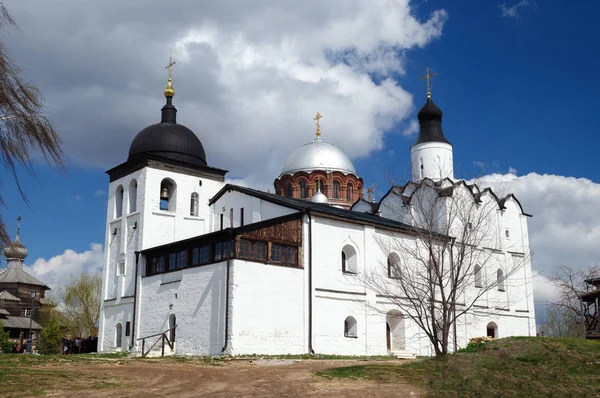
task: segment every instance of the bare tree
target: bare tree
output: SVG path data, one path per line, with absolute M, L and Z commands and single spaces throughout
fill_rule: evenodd
M 19 180 L 17 170 L 20 166 L 32 175 L 36 175 L 32 165 L 33 154 L 39 151 L 50 165 L 63 169 L 64 163 L 60 136 L 48 118 L 43 116 L 44 106 L 42 97 L 36 87 L 23 81 L 20 69 L 7 53 L 4 43 L 0 41 L 0 161 L 13 175 L 22 198 L 28 202 Z M 9 26 L 17 27 L 15 22 L 2 2 L 0 2 L 0 30 Z M 3 220 L 0 215 L 0 243 L 8 243 L 10 238 Z M 5 204 L 0 194 L 0 207 Z
M 554 323 L 559 322 L 565 326 L 566 337 L 585 337 L 585 330 L 595 330 L 598 326 L 598 320 L 600 315 L 596 306 L 589 306 L 581 300 L 580 296 L 590 290 L 591 286 L 584 281 L 600 277 L 600 264 L 594 264 L 582 269 L 575 269 L 571 267 L 562 265 L 558 267 L 558 269 L 554 277 L 550 278 L 554 283 L 556 287 L 557 297 L 556 301 L 548 304 L 549 309 L 555 317 L 559 317 L 559 319 L 554 319 Z
M 379 269 L 365 276 L 365 284 L 370 287 L 396 307 L 426 335 L 434 349 L 437 357 L 448 353 L 452 335 L 456 336 L 456 321 L 472 322 L 468 317 L 474 316 L 472 309 L 486 297 L 489 308 L 508 308 L 508 278 L 529 262 L 528 247 L 507 248 L 515 253 L 508 262 L 500 248 L 506 250 L 506 243 L 501 243 L 499 227 L 499 202 L 490 190 L 481 191 L 474 185 L 468 185 L 463 181 L 455 183 L 449 180 L 436 182 L 426 179 L 419 183 L 410 183 L 403 187 L 394 188 L 399 199 L 383 211 L 393 218 L 413 226 L 412 232 L 403 236 L 391 235 L 376 238 L 386 258 Z M 515 290 L 525 291 L 522 285 Z M 487 295 L 491 290 L 498 293 Z
M 77 278 L 72 280 L 66 285 L 59 290 L 59 311 L 61 314 L 62 322 L 68 333 L 74 337 L 97 336 L 98 331 L 97 327 L 100 313 L 102 280 L 99 273 L 91 275 L 83 273 Z

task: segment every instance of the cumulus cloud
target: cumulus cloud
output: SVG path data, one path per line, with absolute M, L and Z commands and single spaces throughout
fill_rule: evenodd
M 516 176 L 517 172 L 517 169 L 510 166 L 509 165 L 508 173 L 511 174 L 515 174 Z
M 98 243 L 90 243 L 90 249 L 80 253 L 74 251 L 70 249 L 65 250 L 62 254 L 53 257 L 47 260 L 42 258 L 37 259 L 31 266 L 25 265 L 25 270 L 29 273 L 45 283 L 54 290 L 58 287 L 64 285 L 72 278 L 78 277 L 81 273 L 93 273 L 101 271 L 103 264 L 104 253 L 103 252 L 103 245 Z
M 520 0 L 519 2 L 512 5 L 513 6 L 508 6 L 506 3 L 499 5 L 501 12 L 501 17 L 518 18 L 520 9 L 533 5 L 533 2 L 530 0 Z
M 107 192 L 105 190 L 99 189 L 94 192 L 94 196 L 102 196 L 106 195 Z
M 318 111 L 324 115 L 322 122 L 323 139 L 337 145 L 352 157 L 360 157 L 382 148 L 384 134 L 408 119 L 414 110 L 413 99 L 392 77 L 404 73 L 405 58 L 411 49 L 423 47 L 440 36 L 447 17 L 445 10 L 437 10 L 424 20 L 417 19 L 408 0 L 377 0 L 372 2 L 341 0 L 282 1 L 278 0 L 201 2 L 188 0 L 168 2 L 133 0 L 120 5 L 117 13 L 112 2 L 81 1 L 72 3 L 34 0 L 12 4 L 10 10 L 23 32 L 13 32 L 7 42 L 10 51 L 26 72 L 26 77 L 41 89 L 48 102 L 50 115 L 62 133 L 66 153 L 76 163 L 107 168 L 123 162 L 127 156 L 127 148 L 138 131 L 158 120 L 166 74 L 164 67 L 171 53 L 177 62 L 174 68 L 175 105 L 178 109 L 178 121 L 194 130 L 205 146 L 209 165 L 229 169 L 234 178 L 242 176 L 249 182 L 268 186 L 286 157 L 297 147 L 314 137 L 313 115 Z

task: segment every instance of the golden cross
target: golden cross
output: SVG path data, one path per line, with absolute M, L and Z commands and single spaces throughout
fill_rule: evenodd
M 421 77 L 420 80 L 426 80 L 427 82 L 427 98 L 430 98 L 431 96 L 431 87 L 430 82 L 431 78 L 437 75 L 437 72 L 431 74 L 428 67 L 426 67 L 426 75 Z
M 373 179 L 371 187 L 370 186 L 367 190 L 368 197 L 367 201 L 369 202 L 372 200 L 374 203 L 375 201 L 375 197 L 371 198 L 371 194 L 373 194 L 374 193 L 376 188 L 378 188 L 377 184 L 376 186 Z
M 166 66 L 165 69 L 168 69 L 169 73 L 169 78 L 171 78 L 172 72 L 172 66 L 173 66 L 177 63 L 174 61 L 172 61 L 172 57 L 170 57 L 169 61 L 169 65 Z
M 320 119 L 323 117 L 318 111 L 314 119 L 312 119 L 316 121 L 317 130 L 316 131 L 317 138 L 320 138 L 321 133 L 320 130 Z

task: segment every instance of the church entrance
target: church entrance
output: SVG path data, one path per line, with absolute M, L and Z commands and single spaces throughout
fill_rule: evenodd
M 488 337 L 497 338 L 497 326 L 494 322 L 490 322 L 487 326 L 487 335 Z
M 388 350 L 392 351 L 401 350 L 405 350 L 405 320 L 402 314 L 397 310 L 393 310 L 388 312 L 386 316 L 386 345 Z

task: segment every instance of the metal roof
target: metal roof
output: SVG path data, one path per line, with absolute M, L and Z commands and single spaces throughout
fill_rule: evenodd
M 15 268 L 10 268 L 0 272 L 0 284 L 5 283 L 19 283 L 24 284 L 41 286 L 46 288 L 46 290 L 51 289 L 45 284 L 21 269 Z
M 8 316 L 4 317 L 0 317 L 0 321 L 4 324 L 4 328 L 25 329 L 29 329 L 30 321 L 30 317 L 14 316 Z M 31 320 L 31 329 L 37 330 L 41 330 L 43 327 L 34 320 Z
M 21 302 L 19 301 L 22 301 L 17 297 L 13 295 L 7 291 L 4 291 L 0 292 L 0 300 Z
M 279 177 L 288 174 L 293 174 L 299 171 L 309 172 L 318 170 L 327 171 L 338 171 L 344 174 L 356 174 L 354 166 L 346 154 L 338 148 L 319 139 L 315 140 L 302 146 L 293 152 L 284 163 Z

